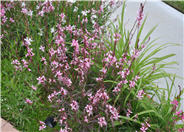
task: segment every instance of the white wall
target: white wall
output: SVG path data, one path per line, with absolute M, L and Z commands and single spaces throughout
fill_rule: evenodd
M 151 0 L 153 1 L 148 0 L 145 5 L 144 12 L 145 16 L 148 15 L 148 18 L 143 32 L 143 36 L 154 26 L 158 24 L 158 26 L 151 36 L 151 39 L 159 38 L 160 39 L 156 41 L 161 44 L 166 43 L 177 43 L 182 45 L 179 47 L 170 47 L 166 49 L 165 49 L 160 53 L 159 53 L 158 57 L 164 55 L 171 53 L 175 53 L 177 55 L 168 60 L 173 60 L 178 62 L 179 64 L 175 66 L 178 69 L 168 69 L 165 71 L 169 72 L 174 73 L 179 76 L 184 77 L 184 53 L 183 55 L 184 48 L 183 43 L 184 45 L 184 15 L 173 8 L 162 2 L 158 0 L 155 1 Z M 132 1 L 128 0 L 126 3 L 125 18 L 125 22 L 126 28 L 130 29 L 130 27 L 132 27 L 135 20 L 137 16 L 138 8 L 139 10 L 140 1 Z M 182 79 L 176 79 L 176 87 L 173 92 L 173 93 L 178 92 L 178 88 L 177 86 L 178 84 L 182 86 L 183 89 L 184 87 L 184 83 Z M 121 7 L 117 9 L 115 13 L 112 15 L 112 19 L 116 17 L 117 15 L 121 16 L 122 6 Z M 160 80 L 159 82 L 159 86 L 163 87 L 165 86 L 165 82 L 164 80 Z M 182 109 L 184 109 L 184 105 L 182 105 Z

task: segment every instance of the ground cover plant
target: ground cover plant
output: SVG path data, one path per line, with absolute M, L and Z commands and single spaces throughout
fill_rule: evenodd
M 180 105 L 180 97 L 183 93 L 182 89 L 179 85 L 180 92 L 171 100 L 171 91 L 174 86 L 174 79 L 171 74 L 166 72 L 162 69 L 177 62 L 163 62 L 168 58 L 174 56 L 174 54 L 169 54 L 158 58 L 153 56 L 169 45 L 170 44 L 157 45 L 155 40 L 150 39 L 151 33 L 155 30 L 156 26 L 148 32 L 143 39 L 139 39 L 146 22 L 146 18 L 143 13 L 144 5 L 141 4 L 135 23 L 129 32 L 125 27 L 123 23 L 125 4 L 123 2 L 122 15 L 118 20 L 118 27 L 111 23 L 108 25 L 104 26 L 109 18 L 112 8 L 122 4 L 122 2 L 115 3 L 112 1 L 108 4 L 100 2 L 47 2 L 5 2 L 1 4 L 2 36 L 2 116 L 6 119 L 10 120 L 19 130 L 26 131 L 58 131 L 63 132 L 72 131 L 76 132 L 81 131 L 143 131 L 156 131 L 160 132 L 165 131 L 183 131 L 182 124 L 176 122 L 184 120 L 184 113 L 179 109 Z M 154 80 L 167 77 L 173 81 L 171 86 L 167 85 L 167 89 L 162 89 L 155 85 Z M 15 17 L 22 18 L 20 22 L 16 22 Z M 156 97 L 158 101 L 152 99 Z M 135 38 L 135 43 L 132 39 Z M 156 47 L 153 51 L 153 47 Z

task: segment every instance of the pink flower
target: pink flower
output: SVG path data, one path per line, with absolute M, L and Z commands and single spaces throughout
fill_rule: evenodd
M 7 21 L 7 17 L 5 16 L 3 16 L 2 20 L 2 24 L 3 24 Z
M 70 25 L 69 25 L 66 27 L 66 31 L 67 30 L 71 33 L 72 33 L 73 27 Z
M 121 91 L 119 87 L 115 87 L 113 90 L 113 92 L 117 93 Z
M 72 46 L 75 47 L 75 53 L 78 54 L 79 52 L 79 47 L 78 40 L 74 40 L 73 38 L 72 42 Z
M 110 105 L 106 105 L 106 108 L 110 111 L 111 115 L 110 119 L 112 120 L 110 121 L 117 120 L 118 120 L 119 116 L 119 113 L 116 108 Z
M 141 3 L 140 7 L 137 18 L 138 24 L 139 27 L 141 23 L 141 21 L 143 18 L 143 11 L 144 7 L 142 3 Z
M 40 121 L 40 125 L 39 130 L 40 131 L 46 128 L 46 126 L 44 122 Z
M 72 110 L 77 111 L 78 111 L 79 107 L 79 106 L 77 102 L 73 100 L 71 104 L 70 105 Z
M 45 65 L 47 65 L 47 62 L 44 56 L 43 58 L 42 56 L 41 61 L 44 62 Z
M 31 16 L 32 18 L 33 13 L 32 9 L 31 11 L 30 9 L 27 13 L 27 15 Z
M 27 46 L 31 45 L 31 42 L 34 41 L 30 38 L 26 37 L 24 40 L 25 42 L 25 46 Z
M 12 61 L 12 64 L 16 65 L 20 65 L 20 62 L 16 59 Z
M 108 100 L 109 98 L 109 97 L 106 91 L 105 91 L 101 93 L 101 98 L 104 100 Z
M 143 123 L 141 123 L 142 127 L 140 128 L 141 132 L 146 132 L 147 131 L 150 126 L 151 128 L 151 125 L 147 122 Z
M 147 132 L 145 131 L 149 128 L 147 127 L 146 127 L 144 123 L 142 123 L 142 127 L 140 128 L 141 132 Z
M 88 123 L 89 122 L 87 116 L 84 116 L 84 122 Z
M 92 111 L 93 109 L 92 105 L 87 105 L 85 108 L 85 109 L 88 114 L 88 116 L 92 115 Z
M 67 126 L 65 126 L 64 130 L 62 127 L 59 132 L 71 132 L 73 130 Z
M 130 109 L 127 109 L 127 113 L 126 116 L 129 117 L 132 112 Z
M 38 89 L 36 87 L 32 85 L 31 88 L 36 91 Z
M 39 10 L 38 15 L 43 17 L 45 12 L 44 11 L 40 11 Z
M 170 103 L 176 106 L 177 108 L 178 104 L 178 101 L 176 100 L 174 100 Z
M 98 118 L 98 124 L 102 127 L 107 125 L 107 123 L 105 119 L 105 117 L 102 117 Z
M 26 99 L 25 103 L 30 104 L 30 106 L 33 102 L 29 99 Z
M 146 123 L 147 127 L 151 127 L 151 126 L 147 121 Z
M 14 23 L 14 19 L 13 18 L 9 18 L 10 22 Z
M 37 78 L 38 82 L 38 84 L 43 84 L 46 80 L 45 76 L 42 76 Z
M 52 98 L 58 95 L 60 93 L 55 91 L 51 94 L 49 96 L 48 94 L 48 99 L 51 103 L 52 102 Z
M 116 108 L 110 105 L 105 106 L 108 108 L 111 114 L 111 117 L 110 117 L 112 121 L 114 120 L 118 120 L 119 118 L 119 113 Z
M 129 81 L 125 80 L 124 79 L 123 84 L 127 84 L 128 82 Z
M 64 40 L 62 36 L 58 36 L 55 42 L 57 45 L 63 44 L 64 42 Z
M 182 114 L 181 119 L 182 120 L 184 121 L 184 114 Z
M 31 51 L 34 49 L 27 47 L 27 50 L 28 54 L 27 52 L 26 57 L 30 56 L 30 57 L 34 56 L 34 53 Z
M 136 74 L 135 81 L 136 81 L 141 78 L 137 75 Z
M 175 115 L 180 116 L 180 115 L 182 112 L 182 110 L 178 111 L 176 111 Z
M 62 20 L 64 20 L 65 14 L 63 13 L 61 13 L 60 16 Z
M 22 11 L 21 12 L 25 14 L 29 13 L 27 12 L 29 11 L 25 8 L 22 8 Z
M 107 71 L 108 70 L 103 67 L 100 71 L 104 74 L 106 74 Z
M 114 38 L 115 36 L 115 42 L 119 41 L 121 37 L 122 36 L 118 33 L 115 33 Z
M 65 108 L 62 108 L 57 111 L 61 112 L 64 112 L 65 110 Z
M 97 83 L 98 82 L 102 81 L 102 78 L 100 77 L 98 78 L 96 78 Z
M 51 56 L 52 57 L 56 52 L 52 47 L 49 51 L 49 52 Z
M 100 14 L 104 11 L 102 5 L 99 7 L 98 13 Z
M 23 64 L 25 68 L 28 68 L 28 62 L 24 59 L 22 59 Z
M 130 73 L 129 69 L 126 69 L 125 72 L 126 76 L 130 74 Z
M 133 54 L 132 57 L 132 58 L 136 58 L 135 59 L 139 56 L 140 51 L 136 49 L 135 49 Z
M 63 124 L 63 122 L 64 124 L 66 119 L 67 121 L 67 116 L 65 112 L 64 114 L 59 121 L 62 126 Z
M 179 130 L 178 128 L 178 132 L 184 132 L 184 128 L 180 128 Z
M 67 87 L 70 87 L 72 83 L 71 79 L 70 79 L 67 77 L 58 76 L 58 80 L 62 81 L 64 85 L 65 84 Z
M 87 17 L 82 19 L 82 23 L 87 23 L 88 21 Z
M 68 132 L 68 130 L 66 129 L 61 128 L 59 132 Z
M 4 17 L 6 12 L 4 6 L 2 5 L 0 5 L 0 17 Z
M 126 77 L 126 73 L 124 71 L 120 71 L 119 73 L 118 71 L 118 75 L 121 75 L 122 78 L 125 78 Z
M 41 61 L 46 61 L 45 57 L 43 57 L 42 56 Z
M 145 126 L 143 122 L 142 124 L 142 127 L 140 128 L 141 132 L 146 132 L 147 129 L 148 131 L 148 127 Z
M 130 88 L 134 87 L 135 85 L 135 81 L 130 81 L 132 80 L 128 81 L 131 82 L 129 84 Z
M 20 70 L 21 72 L 22 68 L 21 63 L 16 59 L 14 60 L 13 60 L 11 64 L 13 64 L 15 69 L 16 69 L 16 71 Z
M 61 95 L 67 95 L 68 91 L 66 90 L 62 87 L 61 86 L 61 91 L 60 89 Z
M 41 45 L 39 49 L 43 52 L 45 51 L 45 47 Z
M 142 99 L 144 94 L 145 94 L 144 91 L 145 90 L 139 90 L 137 97 L 138 99 Z

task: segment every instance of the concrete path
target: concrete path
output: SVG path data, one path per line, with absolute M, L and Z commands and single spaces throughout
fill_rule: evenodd
M 19 131 L 15 129 L 12 125 L 3 119 L 1 117 L 0 121 L 1 120 L 0 122 L 1 126 L 0 132 L 19 132 Z
M 165 49 L 156 56 L 158 57 L 172 53 L 176 53 L 176 56 L 168 60 L 169 61 L 176 61 L 180 64 L 176 65 L 175 64 L 176 69 L 166 69 L 167 72 L 173 73 L 179 76 L 184 77 L 184 52 L 183 54 L 184 48 L 184 14 L 181 13 L 163 2 L 159 0 L 147 0 L 144 10 L 144 16 L 148 15 L 147 21 L 144 28 L 142 37 L 144 37 L 149 30 L 154 26 L 158 24 L 158 26 L 151 36 L 151 39 L 159 38 L 160 39 L 156 42 L 160 44 L 169 43 L 177 43 L 182 45 L 179 47 L 170 47 L 166 49 Z M 144 0 L 127 0 L 126 4 L 125 17 L 124 22 L 126 26 L 127 29 L 129 29 L 133 26 L 134 22 L 136 19 L 141 1 L 144 2 Z M 176 79 L 176 87 L 173 92 L 172 96 L 179 91 L 177 86 L 180 85 L 183 89 L 184 87 L 184 83 L 182 79 Z M 120 8 L 116 10 L 116 12 L 112 15 L 112 19 L 117 17 L 115 16 L 121 16 L 122 6 Z M 158 85 L 161 87 L 166 87 L 165 82 L 165 80 L 160 80 Z M 184 110 L 184 104 L 182 106 Z

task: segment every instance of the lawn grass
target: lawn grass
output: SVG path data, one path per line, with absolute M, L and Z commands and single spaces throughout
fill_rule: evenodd
M 163 2 L 164 2 L 169 5 L 171 6 L 182 13 L 184 13 L 184 1 L 183 0 L 177 1 L 179 0 L 168 1 L 164 0 Z
M 40 96 L 38 96 L 40 92 L 39 89 L 36 93 L 30 88 L 32 87 L 28 86 L 26 82 L 31 82 L 35 76 L 26 73 L 24 74 L 16 73 L 16 76 L 13 69 L 13 67 L 8 59 L 2 59 L 2 75 L 1 73 L 2 78 L 1 99 L 1 116 L 8 121 L 19 130 L 29 132 L 38 131 L 39 123 L 39 119 L 45 120 L 48 116 L 53 114 L 51 109 L 48 104 L 44 104 L 46 103 L 40 101 Z M 31 106 L 25 103 L 25 99 L 27 98 L 39 100 L 32 105 Z

